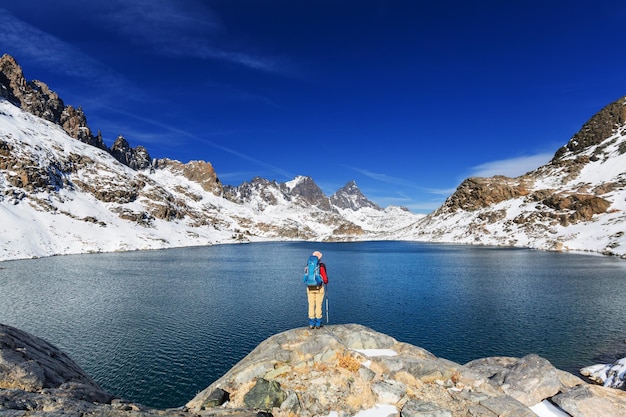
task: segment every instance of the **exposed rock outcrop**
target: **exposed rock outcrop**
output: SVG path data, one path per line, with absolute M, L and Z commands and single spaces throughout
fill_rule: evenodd
M 586 122 L 578 132 L 570 139 L 566 145 L 561 148 L 556 152 L 552 162 L 555 162 L 568 153 L 579 154 L 587 148 L 600 144 L 606 139 L 613 135 L 617 129 L 626 123 L 626 97 L 622 97 L 614 102 L 609 104 L 603 108 Z
M 624 257 L 623 248 L 626 243 L 622 232 L 610 232 L 612 226 L 626 222 L 626 207 L 624 203 L 626 192 L 626 174 L 623 168 L 626 161 L 626 96 L 605 107 L 590 119 L 570 140 L 567 145 L 559 149 L 551 161 L 530 172 L 515 178 L 496 176 L 488 178 L 469 178 L 462 182 L 444 204 L 415 225 L 415 234 L 418 240 L 479 244 L 521 246 L 547 250 L 594 250 L 589 247 L 592 241 L 596 251 L 607 255 L 616 254 Z
M 133 149 L 121 135 L 110 150 L 105 145 L 100 132 L 94 136 L 88 126 L 86 116 L 81 108 L 76 108 L 70 105 L 66 106 L 60 97 L 43 82 L 38 80 L 29 81 L 24 77 L 23 70 L 12 56 L 5 54 L 0 59 L 0 95 L 27 112 L 61 126 L 68 135 L 73 138 L 111 153 L 119 161 L 133 169 L 144 169 L 150 166 L 151 160 L 147 150 L 142 145 Z
M 528 185 L 523 181 L 502 176 L 496 176 L 490 178 L 472 177 L 465 180 L 458 186 L 456 190 L 446 201 L 443 206 L 453 212 L 457 210 L 473 211 L 499 203 L 503 201 L 524 196 L 529 194 Z
M 131 148 L 129 142 L 120 134 L 114 143 L 111 149 L 111 153 L 118 161 L 134 170 L 143 170 L 152 166 L 152 160 L 146 148 L 142 146 L 138 146 L 135 148 Z
M 335 206 L 344 209 L 349 209 L 355 211 L 366 207 L 378 210 L 380 210 L 380 207 L 366 198 L 358 187 L 355 181 L 350 181 L 350 182 L 333 194 L 330 198 L 330 202 Z
M 117 417 L 143 417 L 154 416 L 177 417 L 192 417 L 197 415 L 183 410 L 157 410 L 117 398 L 106 392 L 95 382 L 74 362 L 64 353 L 44 340 L 12 327 L 0 324 L 0 415 L 14 417 L 98 416 Z
M 191 181 L 199 184 L 203 190 L 211 193 L 215 195 L 221 195 L 223 190 L 222 185 L 211 163 L 203 161 L 191 161 L 185 164 L 178 161 L 165 158 L 166 159 L 158 159 L 154 165 L 154 169 L 168 169 L 174 173 L 179 174 Z
M 156 410 L 114 397 L 104 391 L 66 355 L 47 342 L 14 328 L 0 324 L 0 414 L 14 417 L 80 415 L 99 415 L 111 417 L 184 416 L 329 416 L 353 416 L 364 410 L 374 410 L 401 417 L 537 417 L 532 408 L 549 400 L 573 417 L 615 417 L 626 412 L 626 392 L 587 384 L 579 378 L 555 368 L 546 360 L 536 355 L 529 355 L 523 358 L 485 358 L 462 365 L 435 356 L 427 351 L 356 324 L 326 326 L 319 330 L 293 329 L 268 338 L 223 376 L 201 392 L 184 407 L 179 409 Z
M 20 107 L 25 111 L 61 126 L 71 137 L 101 149 L 108 150 L 100 135 L 93 136 L 87 124 L 86 117 L 81 109 L 70 106 L 66 106 L 59 96 L 40 80 L 27 81 L 20 66 L 12 56 L 5 54 L 0 59 L 0 95 Z
M 332 209 L 331 204 L 329 199 L 314 181 L 311 177 L 306 177 L 300 176 L 295 180 L 281 185 L 282 189 L 287 189 L 289 194 L 304 201 L 304 205 L 314 206 L 326 211 L 331 211 Z
M 215 410 L 216 405 L 228 409 L 245 409 L 252 406 L 272 412 L 276 416 L 324 416 L 336 411 L 339 415 L 352 416 L 362 411 L 385 407 L 392 415 L 411 416 L 472 416 L 476 417 L 537 416 L 530 408 L 547 400 L 561 402 L 564 411 L 575 417 L 615 416 L 626 410 L 626 393 L 607 389 L 590 388 L 579 378 L 555 368 L 546 360 L 536 355 L 529 355 L 523 358 L 488 358 L 461 365 L 435 356 L 423 349 L 404 343 L 360 325 L 326 326 L 320 330 L 296 329 L 275 335 L 262 343 L 225 375 L 196 396 L 187 406 L 190 410 L 198 412 Z M 603 404 L 601 414 L 584 411 L 597 402 Z
M 0 324 L 0 389 L 17 389 L 29 392 L 35 392 L 43 390 L 59 390 L 67 388 L 80 393 L 81 398 L 93 402 L 107 402 L 111 400 L 111 396 L 104 391 L 65 354 L 46 342 L 17 329 Z

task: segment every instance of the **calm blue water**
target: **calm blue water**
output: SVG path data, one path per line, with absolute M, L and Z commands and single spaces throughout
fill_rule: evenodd
M 278 332 L 306 325 L 306 295 L 301 279 L 306 258 L 314 250 L 323 251 L 331 282 L 328 288 L 330 323 L 359 323 L 426 349 L 438 356 L 462 363 L 473 359 L 495 355 L 520 356 L 535 352 L 551 361 L 557 367 L 574 372 L 610 351 L 626 349 L 624 324 L 626 320 L 626 262 L 618 259 L 587 255 L 551 253 L 517 249 L 397 242 L 368 242 L 364 243 L 260 243 L 124 253 L 67 256 L 0 263 L 0 322 L 34 333 L 61 348 L 110 393 L 157 408 L 181 406 L 233 366 L 260 342 Z

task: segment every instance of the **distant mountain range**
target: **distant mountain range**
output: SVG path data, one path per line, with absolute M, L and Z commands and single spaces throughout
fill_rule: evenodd
M 151 249 L 235 242 L 278 240 L 335 241 L 378 240 L 411 240 L 528 247 L 541 249 L 588 251 L 626 257 L 626 155 L 626 98 L 611 104 L 594 116 L 546 165 L 520 177 L 468 178 L 440 208 L 426 216 L 393 205 L 383 209 L 366 198 L 353 180 L 328 198 L 310 177 L 299 176 L 284 184 L 257 177 L 236 187 L 222 185 L 210 162 L 196 161 L 185 163 L 169 159 L 153 159 L 143 146 L 132 148 L 121 135 L 109 149 L 99 133 L 94 136 L 81 109 L 68 106 L 41 81 L 27 81 L 13 57 L 4 54 L 0 61 L 0 260 L 78 253 Z

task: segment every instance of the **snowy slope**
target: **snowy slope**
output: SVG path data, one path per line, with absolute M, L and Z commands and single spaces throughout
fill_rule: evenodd
M 78 253 L 149 249 L 269 240 L 345 241 L 368 240 L 408 240 L 527 247 L 545 250 L 583 251 L 626 257 L 626 127 L 623 122 L 602 140 L 576 136 L 548 164 L 520 177 L 471 178 L 464 181 L 439 209 L 427 216 L 418 215 L 400 207 L 379 208 L 362 195 L 353 181 L 330 197 L 325 196 L 311 178 L 299 176 L 283 184 L 257 178 L 238 187 L 221 187 L 209 163 L 198 161 L 183 164 L 177 161 L 161 160 L 154 170 L 133 171 L 105 151 L 69 137 L 59 126 L 25 112 L 0 98 L 0 260 Z M 617 104 L 618 112 L 626 108 L 626 102 Z M 580 132 L 594 131 L 586 125 Z M 615 102 L 609 115 L 614 116 Z
M 153 219 L 153 227 L 142 226 L 138 223 L 124 220 L 111 208 L 123 208 L 131 211 L 137 209 L 138 201 L 121 204 L 107 203 L 80 189 L 78 183 L 97 184 L 101 192 L 134 178 L 136 173 L 112 158 L 108 153 L 68 137 L 60 127 L 23 112 L 5 101 L 0 101 L 0 148 L 12 147 L 11 155 L 15 159 L 28 162 L 33 170 L 50 173 L 58 178 L 58 184 L 52 189 L 27 191 L 15 181 L 9 180 L 24 174 L 8 167 L 4 175 L 0 175 L 0 240 L 0 260 L 60 254 L 157 248 L 180 245 L 208 244 L 229 236 L 227 232 L 192 230 L 184 224 Z M 81 167 L 69 174 L 63 172 L 77 155 L 95 162 Z M 7 156 L 0 156 L 6 162 Z
M 204 179 L 191 180 L 171 163 L 155 170 L 135 171 L 117 161 L 109 153 L 69 137 L 60 127 L 23 111 L 0 98 L 0 260 L 78 253 L 150 249 L 267 240 L 343 240 L 376 239 L 401 225 L 414 222 L 422 216 L 399 210 L 358 212 L 349 210 L 343 215 L 331 206 L 328 210 L 309 204 L 298 196 L 288 196 L 289 188 L 304 182 L 300 176 L 283 188 L 279 183 L 263 188 L 257 195 L 252 191 L 245 202 L 236 202 L 203 188 Z
M 495 177 L 487 179 L 473 179 L 462 184 L 443 206 L 406 232 L 405 238 L 430 241 L 474 244 L 518 246 L 547 250 L 595 252 L 626 257 L 626 127 L 622 125 L 615 128 L 609 137 L 578 152 L 567 152 L 550 163 L 518 178 Z

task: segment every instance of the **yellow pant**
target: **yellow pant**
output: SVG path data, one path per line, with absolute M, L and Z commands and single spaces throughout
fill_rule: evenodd
M 322 308 L 324 297 L 325 291 L 324 286 L 320 286 L 319 289 L 313 289 L 307 288 L 308 308 L 308 315 L 309 319 L 322 319 Z

